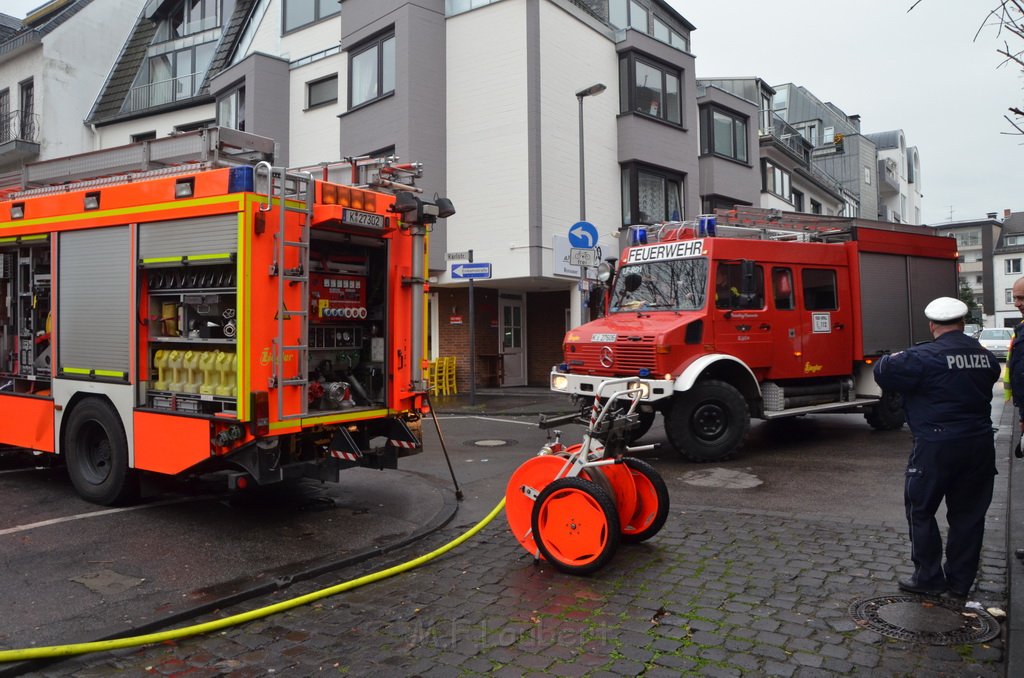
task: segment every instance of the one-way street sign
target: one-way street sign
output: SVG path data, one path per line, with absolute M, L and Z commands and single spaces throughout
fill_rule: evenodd
M 451 277 L 454 279 L 491 279 L 491 263 L 475 263 L 467 264 L 453 264 L 451 268 Z

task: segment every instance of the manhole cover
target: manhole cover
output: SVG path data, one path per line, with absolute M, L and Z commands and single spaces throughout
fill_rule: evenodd
M 955 645 L 967 643 L 981 643 L 995 638 L 1000 632 L 998 621 L 981 608 L 965 608 L 962 604 L 946 598 L 925 598 L 917 596 L 898 595 L 874 598 L 852 603 L 849 610 L 854 621 L 859 625 L 890 638 L 933 645 Z
M 492 439 L 472 440 L 470 444 L 481 447 L 502 447 L 517 444 L 517 441 L 512 440 Z

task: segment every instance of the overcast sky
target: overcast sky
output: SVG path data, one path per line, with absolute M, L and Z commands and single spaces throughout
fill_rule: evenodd
M 864 133 L 903 128 L 909 145 L 918 147 L 922 165 L 923 217 L 926 223 L 984 218 L 987 212 L 1024 211 L 1024 137 L 1001 134 L 1013 130 L 1003 117 L 1010 105 L 1024 107 L 1024 80 L 1018 67 L 999 67 L 1001 39 L 993 29 L 984 29 L 976 41 L 974 35 L 998 0 L 924 0 L 908 14 L 914 0 L 779 0 L 771 4 L 762 0 L 667 0 L 698 29 L 691 36 L 698 78 L 758 76 L 773 85 L 789 82 L 803 86 L 824 102 L 832 102 L 848 114 L 860 114 Z M 44 0 L 0 0 L 0 11 L 22 18 Z
M 760 0 L 668 0 L 696 28 L 691 39 L 698 78 L 758 76 L 773 85 L 789 82 L 805 87 L 822 101 L 833 103 L 848 114 L 861 114 L 862 132 L 871 133 L 903 128 L 908 145 L 919 148 L 925 223 L 984 218 L 987 212 L 1024 211 L 1024 137 L 999 134 L 1013 130 L 1003 117 L 1010 106 L 1024 107 L 1024 81 L 1019 68 L 999 67 L 1001 40 L 994 29 L 984 29 L 975 41 L 974 36 L 998 0 L 924 0 L 908 13 L 914 0 L 862 0 L 856 3 L 833 0 L 781 0 L 770 4 Z

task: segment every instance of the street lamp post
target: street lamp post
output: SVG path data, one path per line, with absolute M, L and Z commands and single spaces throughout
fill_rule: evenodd
M 579 148 L 580 214 L 579 218 L 581 222 L 586 220 L 585 192 L 584 130 L 583 105 L 584 97 L 595 96 L 605 91 L 606 87 L 603 83 L 596 83 L 576 92 L 579 106 Z M 580 266 L 579 286 L 580 300 L 579 324 L 583 324 L 585 320 L 586 299 L 585 282 L 585 266 Z

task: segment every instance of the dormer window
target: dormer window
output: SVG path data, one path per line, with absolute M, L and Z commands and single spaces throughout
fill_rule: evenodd
M 160 42 L 177 39 L 205 31 L 219 26 L 219 12 L 220 0 L 182 0 L 172 7 L 172 8 L 158 26 L 155 41 Z

